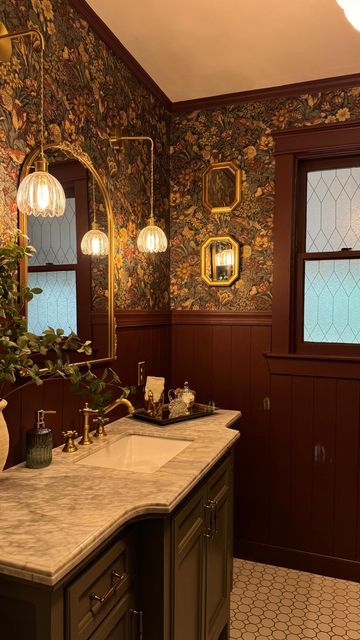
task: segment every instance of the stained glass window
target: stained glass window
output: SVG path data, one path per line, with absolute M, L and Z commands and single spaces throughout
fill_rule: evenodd
M 307 217 L 306 252 L 338 251 L 345 247 L 360 250 L 360 167 L 344 168 L 309 172 L 307 184 Z
M 28 273 L 28 283 L 31 288 L 36 287 L 40 287 L 43 292 L 39 295 L 35 295 L 33 299 L 28 303 L 28 330 L 33 333 L 39 335 L 50 326 L 56 329 L 61 327 L 67 335 L 71 330 L 77 333 L 76 290 L 76 271 L 65 271 L 33 272 Z
M 360 261 L 359 257 L 349 258 L 349 252 L 360 251 L 360 167 L 345 167 L 307 172 L 307 181 L 306 232 L 304 262 L 304 314 L 303 337 L 304 342 L 360 344 Z M 320 259 L 314 260 L 310 259 L 313 252 L 323 254 Z
M 76 238 L 75 198 L 66 198 L 66 208 L 63 216 L 51 218 L 47 217 L 40 217 L 29 216 L 28 221 L 28 232 L 30 243 L 35 247 L 36 252 L 29 261 L 29 267 L 42 266 L 48 264 L 75 264 L 77 261 Z

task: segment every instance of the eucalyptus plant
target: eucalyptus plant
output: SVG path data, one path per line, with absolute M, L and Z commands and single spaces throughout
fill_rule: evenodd
M 120 379 L 112 369 L 105 369 L 99 377 L 92 371 L 89 363 L 79 366 L 71 363 L 69 359 L 69 351 L 76 351 L 81 354 L 91 355 L 91 341 L 82 342 L 78 336 L 72 331 L 65 337 L 63 329 L 56 329 L 49 327 L 40 335 L 28 332 L 25 312 L 27 303 L 36 295 L 42 293 L 42 289 L 29 287 L 20 283 L 17 276 L 20 262 L 32 256 L 35 250 L 31 245 L 20 243 L 19 239 L 27 239 L 17 231 L 13 238 L 0 247 L 0 398 L 6 397 L 18 389 L 19 385 L 5 393 L 8 386 L 23 381 L 22 386 L 32 383 L 41 385 L 44 379 L 59 378 L 68 378 L 74 391 L 87 396 L 91 406 L 102 412 L 113 395 L 109 387 L 116 387 L 123 397 L 128 395 L 128 390 L 120 386 Z

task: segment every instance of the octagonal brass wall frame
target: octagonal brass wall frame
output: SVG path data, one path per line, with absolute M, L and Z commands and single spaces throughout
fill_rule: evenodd
M 204 281 L 210 286 L 218 286 L 227 287 L 232 285 L 235 280 L 239 277 L 240 270 L 239 247 L 239 243 L 230 236 L 215 236 L 207 239 L 203 244 L 201 248 L 201 275 Z
M 241 198 L 241 169 L 232 161 L 226 162 L 214 163 L 210 165 L 203 175 L 203 203 L 208 210 L 213 213 L 223 213 L 232 211 L 240 202 Z

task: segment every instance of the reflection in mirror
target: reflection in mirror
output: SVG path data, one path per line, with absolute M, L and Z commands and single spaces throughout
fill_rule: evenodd
M 225 162 L 223 163 L 213 163 L 205 172 L 203 178 L 203 200 L 206 207 L 212 212 L 225 212 L 233 210 L 240 203 L 240 170 L 234 162 Z
M 66 197 L 66 206 L 64 216 L 51 218 L 20 215 L 20 228 L 29 238 L 29 243 L 36 249 L 36 253 L 29 259 L 27 269 L 25 264 L 22 282 L 27 281 L 30 287 L 42 289 L 42 293 L 35 296 L 28 304 L 28 330 L 39 335 L 49 326 L 63 329 L 66 336 L 72 330 L 83 340 L 91 340 L 93 344 L 93 360 L 102 360 L 114 357 L 114 337 L 112 275 L 112 217 L 109 199 L 102 182 L 90 163 L 81 161 L 75 157 L 70 157 L 68 147 L 65 151 L 57 147 L 48 149 L 49 170 L 62 184 Z M 90 227 L 95 210 L 98 227 L 108 235 L 110 248 L 109 256 L 92 257 L 82 254 L 80 246 L 81 240 Z M 29 172 L 34 156 L 26 170 Z
M 239 245 L 234 239 L 229 236 L 210 237 L 202 246 L 201 251 L 201 274 L 206 283 L 211 286 L 230 286 L 236 280 L 239 275 Z

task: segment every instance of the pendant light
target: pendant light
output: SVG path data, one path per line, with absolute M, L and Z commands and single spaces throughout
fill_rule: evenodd
M 134 140 L 149 141 L 151 145 L 151 160 L 150 205 L 150 216 L 148 221 L 148 225 L 141 230 L 137 239 L 137 246 L 140 252 L 147 253 L 157 253 L 166 251 L 168 243 L 165 233 L 160 227 L 155 224 L 153 209 L 154 197 L 154 143 L 152 138 L 147 136 L 120 136 L 116 129 L 115 132 L 111 139 L 112 146 L 117 149 L 119 148 L 119 141 L 125 141 Z
M 93 221 L 91 225 L 91 229 L 85 233 L 81 241 L 81 250 L 83 254 L 95 257 L 107 256 L 109 252 L 109 243 L 107 235 L 101 230 L 96 222 L 96 212 L 95 189 L 95 180 L 93 175 L 92 178 L 92 195 L 93 217 Z
M 338 5 L 342 8 L 347 19 L 356 30 L 360 31 L 360 7 L 359 0 L 337 0 Z
M 9 63 L 12 53 L 11 40 L 30 35 L 35 36 L 39 39 L 41 46 L 40 87 L 40 154 L 38 158 L 34 163 L 35 171 L 24 178 L 19 186 L 17 194 L 17 202 L 18 208 L 23 214 L 47 217 L 62 216 L 65 210 L 66 200 L 64 191 L 62 186 L 58 180 L 48 172 L 48 163 L 44 155 L 44 54 L 45 42 L 43 36 L 40 31 L 34 29 L 16 32 L 12 34 L 8 34 L 4 25 L 0 21 L 0 61 Z

